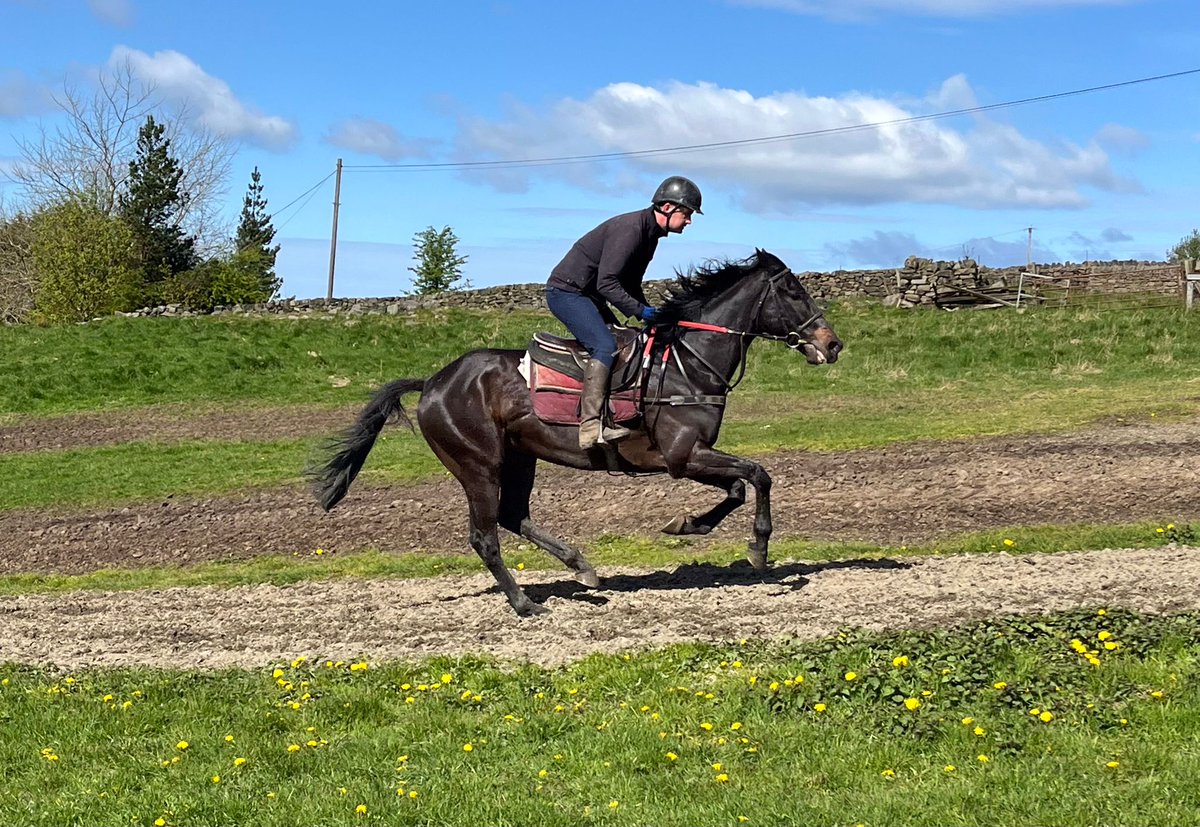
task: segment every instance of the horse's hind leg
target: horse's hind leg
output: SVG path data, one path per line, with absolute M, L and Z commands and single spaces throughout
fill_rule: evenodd
M 663 533 L 674 535 L 706 535 L 733 511 L 745 503 L 746 497 L 746 489 L 744 480 L 716 479 L 712 480 L 695 477 L 697 481 L 726 489 L 727 497 L 707 512 L 698 516 L 681 515 L 674 518 L 662 529 Z
M 533 486 L 537 460 L 531 455 L 509 450 L 501 468 L 499 522 L 505 529 L 526 539 L 548 552 L 573 571 L 576 580 L 589 588 L 598 588 L 600 584 L 597 574 L 580 550 L 552 536 L 532 522 L 529 515 L 529 501 Z
M 470 518 L 470 543 L 493 575 L 515 612 L 522 617 L 548 612 L 547 608 L 532 601 L 519 586 L 501 558 L 497 524 L 499 493 L 498 486 L 493 482 L 478 478 L 468 485 L 464 482 L 468 500 Z

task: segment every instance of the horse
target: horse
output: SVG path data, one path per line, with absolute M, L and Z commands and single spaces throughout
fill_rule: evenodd
M 747 558 L 757 571 L 765 571 L 772 527 L 770 505 L 771 477 L 759 463 L 715 450 L 727 395 L 744 375 L 749 344 L 759 338 L 783 342 L 814 366 L 836 362 L 843 345 L 798 277 L 775 255 L 760 249 L 746 259 L 711 261 L 678 276 L 655 320 L 640 336 L 642 393 L 640 426 L 628 438 L 584 451 L 578 447 L 577 426 L 547 423 L 534 414 L 530 385 L 521 373 L 523 350 L 481 349 L 466 353 L 427 379 L 396 379 L 379 388 L 351 427 L 326 445 L 327 459 L 309 471 L 318 504 L 327 512 L 344 497 L 385 424 L 393 419 L 413 428 L 401 399 L 408 393 L 422 393 L 415 414 L 420 431 L 436 456 L 462 485 L 469 505 L 469 544 L 480 556 L 516 613 L 523 617 L 550 611 L 527 596 L 501 558 L 499 526 L 556 556 L 588 589 L 601 587 L 597 573 L 578 548 L 547 533 L 531 519 L 529 506 L 538 459 L 580 470 L 661 473 L 723 489 L 726 497 L 704 514 L 676 516 L 662 531 L 678 535 L 707 534 L 746 500 L 746 482 L 756 490 L 756 506 Z

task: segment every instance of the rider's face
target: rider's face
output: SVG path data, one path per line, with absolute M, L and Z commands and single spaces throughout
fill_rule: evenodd
M 667 229 L 669 232 L 682 233 L 685 228 L 691 223 L 692 219 L 693 211 L 689 208 L 677 205 L 667 205 L 672 208 L 667 217 Z

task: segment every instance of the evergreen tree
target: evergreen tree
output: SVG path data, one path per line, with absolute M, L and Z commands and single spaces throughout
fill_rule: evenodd
M 251 179 L 243 203 L 240 220 L 235 239 L 237 257 L 245 262 L 246 267 L 256 272 L 262 298 L 260 300 L 268 301 L 276 296 L 282 286 L 282 279 L 276 275 L 274 268 L 280 245 L 271 246 L 276 231 L 266 210 L 267 201 L 263 194 L 260 171 L 256 166 L 251 174 Z
M 456 249 L 458 239 L 450 227 L 446 226 L 439 232 L 430 226 L 414 235 L 415 258 L 417 266 L 407 268 L 416 275 L 413 281 L 413 294 L 422 294 L 469 288 L 471 283 L 456 284 L 462 277 L 462 268 L 468 257 L 458 255 Z
M 184 172 L 170 151 L 170 140 L 164 137 L 165 126 L 154 121 L 153 116 L 148 116 L 139 132 L 135 157 L 128 165 L 129 175 L 120 199 L 120 213 L 132 229 L 147 285 L 152 285 L 195 266 L 198 261 L 194 238 L 188 236 L 179 224 L 190 198 L 180 187 Z

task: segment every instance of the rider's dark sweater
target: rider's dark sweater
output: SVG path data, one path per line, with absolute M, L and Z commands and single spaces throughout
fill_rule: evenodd
M 629 317 L 638 317 L 647 304 L 642 287 L 642 281 L 660 238 L 666 235 L 666 230 L 658 226 L 653 206 L 644 209 L 616 216 L 605 221 L 578 240 L 554 269 L 548 281 L 549 287 L 605 300 Z

